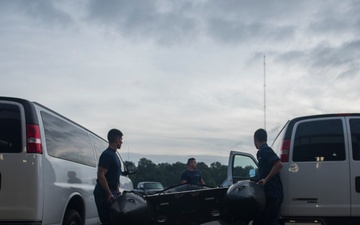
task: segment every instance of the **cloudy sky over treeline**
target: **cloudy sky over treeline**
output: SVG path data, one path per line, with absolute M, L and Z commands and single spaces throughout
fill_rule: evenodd
M 359 98 L 360 68 L 360 1 L 310 0 L 295 1 L 281 0 L 275 1 L 197 0 L 110 0 L 104 1 L 94 0 L 64 1 L 44 0 L 0 0 L 0 95 L 24 98 L 40 103 L 75 121 L 105 138 L 108 130 L 114 127 L 122 130 L 125 135 L 123 149 L 124 158 L 135 162 L 142 156 L 160 162 L 186 161 L 187 157 L 194 156 L 200 161 L 227 163 L 226 159 L 230 150 L 246 151 L 255 154 L 256 150 L 253 144 L 253 134 L 256 129 L 266 126 L 270 143 L 288 119 L 299 116 L 328 113 L 360 112 Z

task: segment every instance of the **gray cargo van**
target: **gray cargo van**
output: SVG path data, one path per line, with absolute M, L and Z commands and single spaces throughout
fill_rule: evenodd
M 281 217 L 284 224 L 308 225 L 323 224 L 321 225 L 360 224 L 360 113 L 354 114 L 331 114 L 300 117 L 288 121 L 277 136 L 272 146 L 273 150 L 278 154 L 284 166 L 280 173 L 284 189 L 284 201 L 282 205 Z M 251 179 L 248 172 L 237 174 L 238 168 L 256 171 L 257 165 L 256 159 L 250 155 L 232 151 L 230 155 L 227 183 L 232 183 L 242 179 Z
M 96 180 L 98 158 L 102 151 L 107 148 L 107 141 L 82 126 L 35 102 L 18 98 L 0 97 L 0 224 L 58 224 L 69 225 L 100 224 L 94 200 L 93 192 Z M 133 184 L 127 176 L 121 176 L 121 190 L 133 190 Z M 122 163 L 123 174 L 133 172 L 127 171 Z

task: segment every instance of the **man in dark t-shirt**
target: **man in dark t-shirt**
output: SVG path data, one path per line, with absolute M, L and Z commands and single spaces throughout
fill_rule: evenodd
M 187 183 L 185 184 L 198 185 L 205 185 L 205 183 L 201 176 L 201 175 L 200 171 L 196 169 L 196 165 L 197 163 L 195 158 L 189 158 L 187 164 L 187 170 L 184 171 L 181 175 L 180 181 L 182 184 Z
M 279 172 L 283 166 L 279 158 L 271 148 L 267 144 L 267 132 L 263 129 L 258 129 L 254 135 L 254 143 L 257 149 L 258 149 L 257 156 L 259 168 L 259 184 L 263 185 L 266 198 L 266 203 L 264 211 L 262 215 L 253 222 L 253 225 L 279 225 L 279 219 L 281 206 L 283 199 L 283 189 L 280 177 Z
M 111 225 L 110 216 L 110 208 L 112 203 L 120 194 L 120 185 L 121 165 L 119 157 L 117 155 L 117 149 L 120 149 L 123 142 L 121 137 L 123 136 L 122 132 L 116 129 L 113 129 L 108 132 L 108 136 L 109 146 L 106 150 L 104 150 L 99 159 L 98 168 L 97 178 L 97 182 L 94 191 L 95 202 L 97 207 L 99 217 L 102 225 Z

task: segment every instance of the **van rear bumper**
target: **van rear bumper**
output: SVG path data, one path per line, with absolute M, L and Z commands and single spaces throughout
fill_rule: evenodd
M 280 224 L 283 225 L 337 225 L 341 224 L 352 225 L 359 225 L 360 223 L 360 217 L 323 217 L 319 216 L 318 218 L 312 217 L 284 217 L 280 218 Z
M 281 218 L 280 220 L 280 224 L 285 225 L 293 225 L 291 224 L 300 225 L 325 225 L 324 221 L 320 218 L 313 218 L 302 217 L 298 218 Z

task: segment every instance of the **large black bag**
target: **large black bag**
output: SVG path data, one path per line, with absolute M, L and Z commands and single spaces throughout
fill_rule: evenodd
M 230 186 L 227 192 L 225 199 L 225 205 L 226 211 L 231 217 L 236 218 L 240 218 L 249 221 L 254 219 L 262 212 L 264 208 L 266 203 L 266 199 L 263 186 L 251 181 L 244 180 Z
M 166 190 L 162 193 L 145 196 L 148 203 L 154 210 L 154 216 L 157 224 L 172 225 L 180 225 L 201 224 L 216 220 L 220 217 L 222 211 L 224 197 L 228 188 L 215 188 L 196 186 L 184 184 Z
M 143 197 L 135 193 L 131 192 L 124 192 L 121 196 L 114 201 L 110 209 L 110 213 L 111 225 L 149 225 L 154 224 L 152 216 L 152 211 L 147 202 Z

